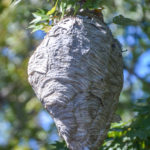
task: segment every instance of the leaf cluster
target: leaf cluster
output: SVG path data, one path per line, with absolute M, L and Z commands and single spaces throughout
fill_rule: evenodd
M 51 18 L 47 15 L 47 11 L 46 11 L 42 9 L 38 9 L 37 12 L 33 13 L 32 14 L 34 18 L 30 23 L 30 24 L 29 28 L 33 29 L 32 32 L 34 32 L 38 30 L 42 30 L 46 32 L 49 30 L 50 30 L 50 29 L 53 24 L 54 23 L 50 21 L 53 21 L 49 19 Z
M 131 120 L 125 123 L 115 124 L 113 124 L 111 129 L 108 134 L 108 138 L 106 140 L 103 146 L 100 150 L 109 150 L 110 148 L 113 150 L 119 149 L 122 150 L 150 150 L 150 97 L 145 100 L 138 100 L 134 108 L 135 115 L 134 119 Z
M 34 32 L 38 30 L 42 30 L 46 32 L 48 32 L 55 23 L 57 22 L 66 15 L 67 15 L 70 10 L 72 10 L 74 11 L 73 15 L 76 15 L 81 9 L 86 10 L 91 9 L 89 10 L 94 9 L 103 8 L 103 5 L 107 4 L 107 0 L 106 2 L 103 0 L 66 0 L 58 0 L 54 1 L 55 5 L 49 10 L 39 9 L 35 12 L 33 13 L 32 14 L 34 18 L 30 23 L 29 29 L 30 27 L 32 30 L 32 32 Z M 112 21 L 115 25 L 116 24 L 124 26 L 131 25 L 135 25 L 137 24 L 136 21 L 133 20 L 125 17 L 123 15 L 119 15 L 119 16 L 114 17 Z M 101 11 L 98 13 L 101 13 L 102 9 Z
M 91 9 L 95 9 L 95 10 L 99 8 L 103 8 L 102 4 L 104 5 L 105 3 L 101 0 L 65 0 L 59 1 L 61 0 L 57 0 L 53 8 L 46 13 L 44 10 L 39 11 L 35 13 L 33 13 L 33 15 L 35 18 L 31 23 L 32 25 L 28 28 L 33 28 L 33 32 L 37 31 L 38 30 L 43 30 L 46 32 L 48 32 L 54 24 L 66 15 L 67 15 L 69 11 L 73 9 L 74 11 L 74 15 L 76 15 L 80 10 L 81 9 L 86 10 Z M 113 23 L 124 26 L 131 25 L 135 25 L 137 24 L 136 21 L 133 20 L 125 17 L 122 15 L 120 15 L 113 18 Z M 50 22 L 52 22 L 52 24 L 48 24 L 48 20 Z M 47 18 L 46 19 L 46 20 L 43 19 Z M 36 20 L 36 24 L 35 22 Z M 44 21 L 46 22 L 43 22 Z

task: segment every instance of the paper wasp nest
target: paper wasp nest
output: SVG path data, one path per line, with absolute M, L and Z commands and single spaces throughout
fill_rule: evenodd
M 123 64 L 122 60 L 121 47 L 117 40 L 113 38 L 111 32 L 103 21 L 95 18 L 91 19 L 87 17 L 78 16 L 76 17 L 69 17 L 61 21 L 53 27 L 33 54 L 30 59 L 28 69 L 29 81 L 33 88 L 37 96 L 41 101 L 44 106 L 53 118 L 58 130 L 59 134 L 65 141 L 70 150 L 97 150 L 103 142 L 109 129 L 111 122 L 115 121 L 114 118 L 117 118 L 115 114 L 116 109 L 123 82 Z

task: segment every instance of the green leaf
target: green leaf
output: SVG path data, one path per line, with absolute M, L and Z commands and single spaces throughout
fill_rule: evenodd
M 36 26 L 37 25 L 33 24 L 28 27 L 29 28 L 35 28 Z
M 35 24 L 39 22 L 41 22 L 39 21 L 43 18 L 35 13 L 32 13 L 32 15 L 33 15 L 35 19 L 34 19 L 29 23 L 32 24 L 34 23 Z
M 43 9 L 39 8 L 38 7 L 38 12 L 42 14 L 46 14 L 46 13 Z
M 32 33 L 38 30 L 42 30 L 43 26 L 44 25 L 37 25 L 33 26 L 33 28 Z
M 120 15 L 113 18 L 113 23 L 120 25 L 126 26 L 129 25 L 137 25 L 137 22 L 131 19 L 127 18 L 126 18 L 122 15 Z

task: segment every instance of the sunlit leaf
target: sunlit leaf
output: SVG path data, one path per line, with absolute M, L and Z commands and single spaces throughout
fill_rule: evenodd
M 58 1 L 59 0 L 57 0 L 55 5 L 51 10 L 47 12 L 47 15 L 52 15 L 56 10 L 57 5 Z

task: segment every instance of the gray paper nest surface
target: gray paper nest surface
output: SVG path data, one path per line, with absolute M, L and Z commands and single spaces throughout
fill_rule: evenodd
M 96 19 L 91 19 L 87 17 L 79 16 L 75 17 L 69 17 L 61 21 L 52 28 L 30 58 L 28 68 L 29 81 L 33 88 L 37 96 L 55 121 L 59 134 L 65 141 L 70 150 L 98 150 L 98 148 L 103 142 L 109 129 L 111 122 L 118 118 L 115 114 L 123 82 L 123 64 L 122 60 L 121 47 L 118 41 L 114 39 L 111 32 L 107 26 L 103 21 Z

